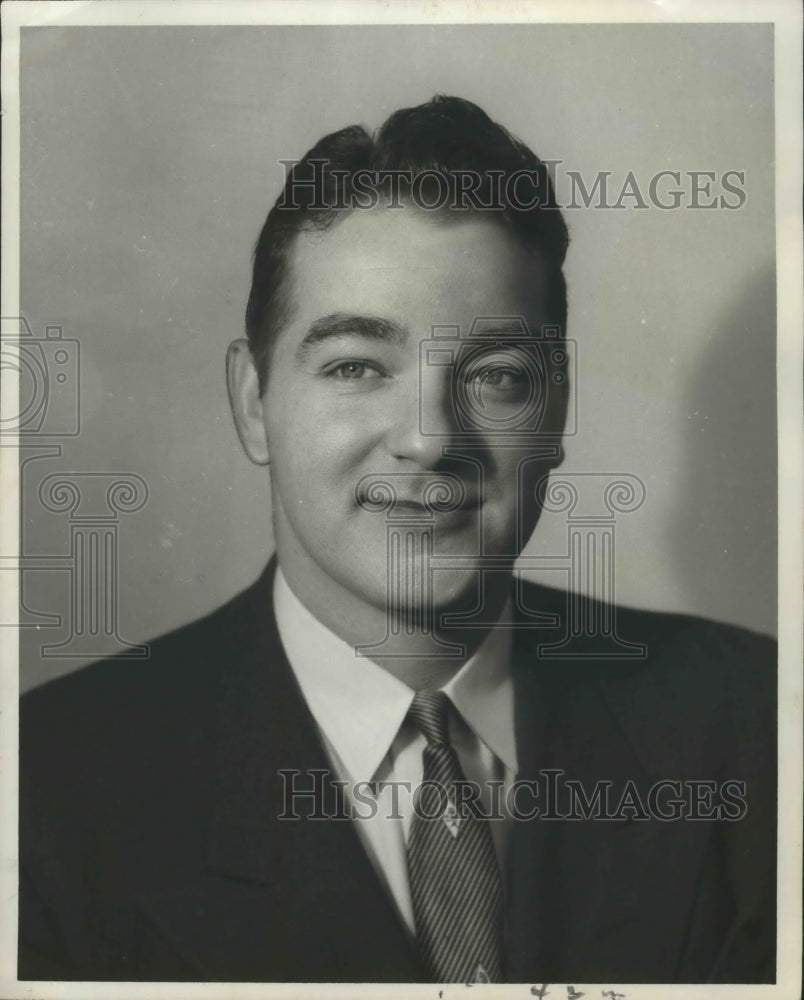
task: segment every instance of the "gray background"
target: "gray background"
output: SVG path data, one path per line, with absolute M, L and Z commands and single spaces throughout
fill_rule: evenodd
M 55 323 L 82 345 L 81 434 L 62 441 L 62 458 L 39 460 L 33 481 L 57 470 L 137 472 L 149 485 L 149 503 L 120 522 L 120 632 L 128 641 L 145 640 L 207 612 L 256 578 L 272 548 L 267 482 L 241 453 L 229 418 L 223 374 L 224 347 L 241 332 L 253 243 L 283 180 L 279 159 L 299 157 L 324 133 L 354 122 L 376 127 L 394 110 L 446 92 L 473 100 L 545 158 L 564 160 L 558 171 L 579 170 L 586 179 L 610 169 L 615 193 L 630 169 L 644 189 L 657 170 L 745 170 L 747 202 L 741 210 L 568 210 L 572 242 L 566 268 L 570 299 L 569 336 L 578 341 L 578 434 L 568 441 L 564 471 L 629 472 L 645 482 L 646 503 L 617 523 L 617 599 L 633 605 L 690 612 L 772 633 L 776 626 L 776 502 L 773 63 L 772 25 L 525 25 L 521 26 L 25 28 L 21 36 L 21 306 L 35 332 Z M 87 659 L 40 658 L 40 645 L 68 635 L 68 573 L 55 569 L 24 574 L 27 607 L 64 615 L 64 627 L 21 632 L 22 688 L 73 669 Z M 23 484 L 27 555 L 65 554 L 69 547 L 68 518 L 44 511 L 32 486 Z M 527 552 L 562 553 L 567 542 L 563 515 L 545 515 Z M 543 582 L 564 586 L 562 573 L 544 572 Z

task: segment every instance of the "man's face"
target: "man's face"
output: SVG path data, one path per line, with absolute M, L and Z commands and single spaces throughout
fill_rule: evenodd
M 481 543 L 484 555 L 516 556 L 521 494 L 518 470 L 529 449 L 504 432 L 531 403 L 533 380 L 524 369 L 522 352 L 509 344 L 504 322 L 499 336 L 470 342 L 472 359 L 467 365 L 432 362 L 423 341 L 450 350 L 456 360 L 476 317 L 524 317 L 534 333 L 546 322 L 544 268 L 498 223 L 478 215 L 446 224 L 418 209 L 355 211 L 324 232 L 301 233 L 290 253 L 290 318 L 274 344 L 261 407 L 270 464 L 275 535 L 281 566 L 297 593 L 322 593 L 322 582 L 331 581 L 377 608 L 385 608 L 389 592 L 388 519 L 401 518 L 430 526 L 434 557 L 465 557 L 432 575 L 433 605 L 444 607 L 475 591 Z M 424 501 L 427 486 L 444 480 L 462 501 L 450 510 L 434 510 Z M 390 509 L 377 509 L 374 481 L 389 483 L 397 498 Z M 401 555 L 414 575 L 427 570 L 418 542 Z M 438 345 L 431 340 L 434 325 L 456 327 L 455 334 Z M 523 522 L 529 534 L 538 514 L 530 486 L 529 508 Z M 409 539 L 428 532 L 413 526 Z M 457 413 L 456 398 L 470 404 Z

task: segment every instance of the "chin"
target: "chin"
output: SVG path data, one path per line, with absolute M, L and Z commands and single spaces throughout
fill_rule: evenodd
M 441 548 L 436 544 L 434 554 L 427 556 L 417 549 L 396 549 L 396 558 L 389 564 L 387 548 L 365 544 L 360 558 L 346 575 L 340 566 L 339 578 L 344 585 L 375 607 L 397 613 L 425 612 L 428 606 L 437 611 L 467 611 L 476 607 L 480 600 L 481 573 L 477 551 L 476 536 L 472 535 L 471 544 L 453 534 Z M 516 557 L 511 553 L 509 568 L 498 567 L 496 573 L 486 574 L 485 587 L 495 586 L 512 571 Z M 439 568 L 439 560 L 449 561 L 451 557 L 459 557 L 463 564 L 455 568 Z M 501 555 L 502 546 L 498 544 L 491 549 Z
M 409 563 L 404 572 L 392 577 L 375 577 L 367 587 L 368 579 L 363 577 L 364 585 L 355 592 L 365 600 L 379 609 L 398 614 L 415 614 L 419 619 L 430 607 L 433 611 L 473 607 L 478 599 L 478 573 L 472 570 L 450 571 L 446 570 L 426 572 L 420 563 L 413 565 Z
M 479 601 L 480 589 L 480 575 L 477 571 L 470 569 L 458 570 L 442 570 L 434 572 L 432 576 L 430 599 L 429 603 L 432 610 L 437 612 L 454 611 L 468 611 L 475 607 Z

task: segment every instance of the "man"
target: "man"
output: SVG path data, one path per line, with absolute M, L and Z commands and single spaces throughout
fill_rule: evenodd
M 774 977 L 774 651 L 770 642 L 744 631 L 687 617 L 615 609 L 513 580 L 513 563 L 536 525 L 551 470 L 560 464 L 570 365 L 563 341 L 567 298 L 561 269 L 568 237 L 543 163 L 475 106 L 452 97 L 393 114 L 374 139 L 357 126 L 326 137 L 294 168 L 258 239 L 245 339 L 231 345 L 226 368 L 235 423 L 246 454 L 269 471 L 277 555 L 256 585 L 208 617 L 155 642 L 147 665 L 110 660 L 27 695 L 22 712 L 20 978 L 249 981 L 770 982 Z

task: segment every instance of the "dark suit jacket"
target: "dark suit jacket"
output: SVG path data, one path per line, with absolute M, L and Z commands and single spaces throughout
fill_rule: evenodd
M 425 981 L 420 961 L 349 820 L 283 821 L 282 769 L 327 769 L 327 760 L 278 639 L 272 608 L 270 567 L 257 584 L 214 613 L 153 643 L 149 661 L 113 660 L 91 666 L 25 695 L 21 711 L 20 902 L 20 979 L 255 981 Z M 518 631 L 514 665 L 520 778 L 540 779 L 551 768 L 592 788 L 602 779 L 621 789 L 628 778 L 644 792 L 657 779 L 745 780 L 747 813 L 741 820 L 537 820 L 513 823 L 506 876 L 506 976 L 511 982 L 773 982 L 775 956 L 775 652 L 772 642 L 744 631 L 682 616 L 620 610 L 617 627 L 622 638 L 647 644 L 647 658 L 638 660 L 550 660 L 543 646 L 563 636 L 564 594 L 527 585 L 522 600 L 555 624 Z

